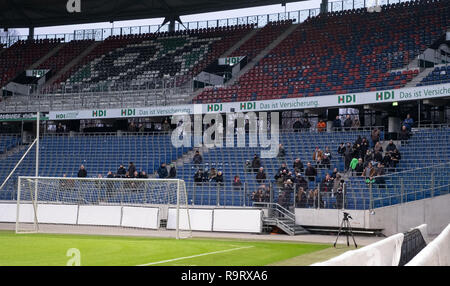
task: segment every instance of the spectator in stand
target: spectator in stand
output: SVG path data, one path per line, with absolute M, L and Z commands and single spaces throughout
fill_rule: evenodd
M 276 181 L 277 185 L 281 188 L 282 186 L 286 180 L 288 176 L 288 172 L 287 169 L 284 169 L 280 168 L 276 175 L 275 174 L 274 178 Z
M 393 168 L 397 168 L 397 164 L 398 166 L 400 159 L 401 161 L 401 155 L 398 149 L 395 149 L 391 155 L 392 166 Z
M 133 174 L 132 178 L 139 178 L 139 174 L 136 170 Z
M 136 170 L 136 168 L 133 162 L 130 162 L 129 165 L 128 170 L 127 170 L 130 175 L 133 175 Z
M 407 116 L 403 122 L 402 125 L 405 126 L 409 133 L 410 132 L 411 132 L 412 127 L 414 123 L 414 121 L 410 114 L 407 114 Z
M 198 185 L 202 184 L 204 178 L 203 175 L 203 170 L 201 169 L 197 169 L 197 170 L 194 175 L 194 183 L 195 181 L 196 185 Z
M 293 126 L 294 133 L 295 132 L 300 132 L 303 127 L 303 125 L 301 121 L 300 120 L 296 120 Z
M 253 170 L 255 173 L 258 172 L 258 171 L 262 165 L 260 159 L 257 155 L 258 154 L 254 154 L 254 157 L 252 161 L 252 166 Z
M 303 121 L 303 128 L 305 131 L 309 131 L 311 127 L 311 123 L 309 122 L 308 118 L 305 117 Z
M 306 208 L 307 206 L 307 196 L 305 191 L 303 187 L 299 187 L 297 191 L 297 193 L 295 203 L 296 207 L 301 208 Z
M 134 122 L 131 122 L 128 127 L 128 132 L 136 132 L 137 130 L 136 126 Z
M 314 188 L 313 195 L 314 203 L 314 207 L 317 208 L 320 206 L 320 208 L 323 208 L 324 206 L 324 202 L 322 196 L 320 196 L 318 187 L 315 190 Z
M 322 194 L 331 194 L 333 186 L 333 180 L 329 174 L 327 173 L 325 177 L 322 181 L 320 185 L 320 190 Z
M 336 177 L 333 181 L 333 189 L 332 187 L 333 192 L 338 192 L 336 191 L 340 188 L 343 188 L 343 185 L 344 181 L 339 173 Z
M 218 174 L 217 170 L 213 167 L 212 167 L 209 173 L 208 180 L 210 182 L 212 182 L 216 180 L 216 177 Z
M 361 176 L 365 178 L 365 182 L 369 184 L 370 183 L 374 183 L 374 178 L 376 174 L 376 171 L 371 162 L 369 162 L 367 166 L 364 170 L 362 175 Z
M 162 131 L 165 132 L 169 132 L 171 127 L 167 119 L 162 123 Z
M 323 158 L 323 152 L 318 148 L 320 147 L 316 147 L 314 152 L 313 153 L 312 160 L 316 163 L 316 167 L 320 167 L 320 164 Z
M 216 177 L 212 180 L 214 181 L 219 185 L 223 186 L 224 184 L 224 178 L 223 173 L 222 171 L 218 171 Z
M 301 158 L 296 158 L 294 161 L 293 166 L 294 172 L 299 172 L 303 173 L 304 171 L 304 166 L 301 160 L 299 159 Z
M 355 171 L 355 169 L 358 163 L 358 159 L 356 158 L 352 158 L 352 159 L 349 166 L 349 170 L 351 171 L 351 174 L 352 176 Z
M 375 151 L 373 158 L 374 161 L 377 162 L 382 162 L 383 160 L 383 156 L 381 152 L 379 151 Z
M 168 177 L 168 173 L 166 164 L 164 163 L 162 163 L 157 171 L 159 178 L 166 178 Z
M 114 178 L 115 177 L 113 173 L 110 171 L 108 171 L 106 178 Z
M 325 152 L 324 150 L 323 155 L 327 156 L 330 160 L 332 159 L 332 155 L 330 149 L 329 151 L 329 147 L 325 147 Z
M 320 166 L 324 167 L 322 168 L 330 169 L 331 165 L 331 163 L 330 158 L 326 155 L 324 153 L 322 160 L 320 162 Z
M 360 158 L 359 157 L 358 162 L 355 167 L 354 170 L 356 174 L 356 176 L 361 176 L 364 170 L 364 163 L 362 158 Z
M 341 131 L 342 125 L 342 123 L 339 116 L 336 116 L 335 121 L 334 119 L 333 124 L 332 126 L 334 131 Z
M 386 147 L 386 152 L 388 153 L 392 153 L 396 148 L 397 150 L 397 148 L 392 139 L 391 139 Z
M 385 189 L 386 187 L 386 182 L 384 177 L 385 173 L 384 166 L 382 163 L 378 163 L 376 170 L 375 179 L 375 183 L 378 184 L 379 188 Z
M 308 183 L 302 175 L 298 173 L 297 175 L 296 173 L 296 178 L 294 180 L 295 185 L 296 183 L 297 189 L 301 187 L 302 188 L 306 191 L 308 188 Z
M 123 165 L 120 165 L 117 171 L 117 176 L 121 178 L 125 177 L 127 171 L 126 170 Z
M 367 150 L 365 155 L 364 158 L 364 163 L 366 167 L 368 163 L 372 161 L 373 161 L 373 154 L 371 150 L 369 150 L 371 149 Z
M 248 172 L 253 172 L 253 170 L 250 160 L 246 160 L 244 168 L 245 172 L 250 173 Z
M 289 170 L 286 163 L 283 162 L 278 170 L 278 173 L 280 173 L 284 171 L 286 171 L 286 173 L 290 171 Z
M 333 179 L 337 179 L 336 178 L 338 174 L 338 169 L 336 168 L 334 168 L 331 176 Z
M 339 154 L 342 156 L 344 156 L 345 150 L 346 148 L 343 142 L 341 142 L 338 147 L 337 152 Z
M 367 152 L 368 149 L 370 148 L 369 143 L 366 137 L 363 137 L 361 141 L 360 148 L 360 152 L 359 156 L 356 156 L 362 158 L 363 158 Z
M 64 128 L 61 123 L 58 123 L 56 130 L 56 133 L 64 133 Z
M 336 209 L 342 209 L 344 205 L 344 203 L 343 188 L 338 188 L 335 193 L 336 200 L 336 204 L 335 205 Z
M 382 162 L 385 167 L 389 169 L 392 167 L 392 158 L 391 156 L 392 152 L 386 152 L 384 157 L 383 158 Z
M 409 140 L 410 136 L 410 135 L 409 131 L 408 131 L 406 126 L 403 125 L 398 137 L 398 139 L 402 141 L 402 147 L 407 140 Z
M 203 160 L 202 156 L 201 156 L 199 151 L 197 150 L 195 153 L 193 158 L 193 162 L 196 167 L 200 166 L 203 162 Z
M 305 172 L 305 176 L 307 177 L 308 181 L 313 182 L 316 180 L 317 172 L 317 170 L 312 166 L 310 162 L 308 162 L 307 165 Z
M 256 180 L 258 184 L 261 184 L 265 182 L 267 178 L 265 171 L 263 167 L 260 167 L 256 175 Z
M 86 178 L 87 176 L 87 170 L 86 170 L 84 165 L 81 165 L 77 175 L 78 178 Z
M 354 151 L 352 146 L 351 143 L 348 142 L 345 148 L 344 155 L 344 163 L 345 171 L 348 171 L 350 166 L 350 163 L 353 158 L 353 155 Z
M 324 132 L 326 131 L 326 127 L 327 127 L 325 122 L 324 120 L 320 120 L 317 124 L 317 131 L 320 132 Z
M 346 131 L 349 131 L 353 124 L 353 122 L 350 115 L 346 115 L 346 118 L 344 122 L 344 127 Z
M 239 176 L 237 175 L 236 175 L 233 180 L 232 185 L 234 190 L 238 191 L 242 190 L 242 182 Z
M 379 142 L 380 138 L 380 130 L 378 128 L 374 128 L 371 133 L 372 145 L 373 146 L 375 146 L 376 143 Z
M 294 191 L 294 189 L 293 182 L 289 179 L 287 179 L 283 185 L 279 200 L 280 205 L 286 209 L 290 209 L 289 208 L 291 205 L 291 197 Z
M 141 171 L 138 175 L 138 178 L 143 179 L 148 179 L 148 176 L 146 172 L 145 171 Z
M 382 153 L 383 152 L 383 148 L 380 142 L 377 142 L 374 147 L 374 152 L 378 152 L 377 151 Z
M 360 122 L 358 118 L 357 118 L 353 121 L 352 128 L 352 129 L 357 130 L 360 128 Z
M 280 162 L 284 162 L 285 160 L 286 152 L 282 144 L 279 144 L 278 155 L 277 153 L 277 158 Z
M 170 165 L 169 175 L 168 178 L 176 178 L 176 168 L 174 164 L 172 162 Z

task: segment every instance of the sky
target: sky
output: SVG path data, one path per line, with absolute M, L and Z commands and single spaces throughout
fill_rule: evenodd
M 308 9 L 316 8 L 320 7 L 321 0 L 312 0 L 308 1 L 303 1 L 290 3 L 286 3 L 286 7 L 282 7 L 281 4 L 276 5 L 262 6 L 250 8 L 231 10 L 217 12 L 183 16 L 181 18 L 182 22 L 190 22 L 210 20 L 223 19 L 247 16 L 271 14 Z M 92 29 L 103 28 L 110 28 L 151 25 L 158 25 L 162 23 L 163 18 L 156 18 L 154 19 L 147 19 L 128 21 L 119 21 L 112 24 L 108 22 L 78 25 L 72 25 L 48 27 L 36 28 L 35 31 L 35 35 L 44 34 L 54 34 L 73 33 L 74 30 Z M 28 29 L 15 29 L 21 35 L 28 35 Z

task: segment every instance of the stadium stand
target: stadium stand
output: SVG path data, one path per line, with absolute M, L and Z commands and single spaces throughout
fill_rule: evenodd
M 450 81 L 450 65 L 446 65 L 442 66 L 439 66 L 434 68 L 432 72 L 424 78 L 421 82 L 417 84 L 417 86 L 421 86 L 431 84 L 438 84 L 449 83 Z
M 260 100 L 291 97 L 300 97 L 351 93 L 403 87 L 419 73 L 417 69 L 391 72 L 405 67 L 445 32 L 449 22 L 448 16 L 450 8 L 443 1 L 423 2 L 401 3 L 384 6 L 382 13 L 370 13 L 365 9 L 329 13 L 311 18 L 300 24 L 298 28 L 275 48 L 251 70 L 239 78 L 235 85 L 224 88 L 207 89 L 193 101 L 199 103 L 207 103 L 221 101 Z

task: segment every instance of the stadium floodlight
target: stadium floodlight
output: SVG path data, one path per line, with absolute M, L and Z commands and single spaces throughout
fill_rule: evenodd
M 116 234 L 127 234 L 127 231 L 139 229 L 143 230 L 160 229 L 160 223 L 167 220 L 173 227 L 177 239 L 192 236 L 187 193 L 185 182 L 179 179 L 141 179 L 107 178 L 79 178 L 57 177 L 24 177 L 20 176 L 18 180 L 16 219 L 16 233 L 55 232 L 59 233 Z

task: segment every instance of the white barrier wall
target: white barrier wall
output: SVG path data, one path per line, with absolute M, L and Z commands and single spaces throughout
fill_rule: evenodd
M 159 229 L 160 209 L 155 207 L 115 206 L 85 206 L 69 205 L 47 204 L 38 204 L 38 221 L 42 223 L 84 225 L 111 226 L 118 226 L 151 229 Z M 235 232 L 262 233 L 262 224 L 263 212 L 259 209 L 222 209 L 206 208 L 202 209 L 193 208 L 189 210 L 192 231 L 212 231 Z M 16 210 L 17 204 L 13 203 L 0 203 L 0 222 L 16 223 Z M 25 222 L 34 222 L 33 209 L 31 204 L 22 204 L 20 208 L 20 221 Z M 168 211 L 167 229 L 176 229 L 176 209 L 172 208 Z M 186 209 L 180 209 L 180 229 L 184 230 L 188 229 L 188 222 Z
M 151 229 L 159 229 L 159 208 L 131 207 L 123 207 L 122 212 L 122 217 L 121 226 L 126 227 L 144 228 Z
M 401 255 L 401 249 L 404 237 L 404 233 L 400 233 L 359 249 L 348 251 L 341 255 L 324 262 L 314 264 L 311 266 L 398 266 Z
M 450 266 L 450 223 L 441 233 L 438 237 L 437 237 L 416 255 L 406 266 Z
M 213 231 L 230 232 L 239 232 L 260 233 L 262 230 L 262 210 L 254 209 L 255 210 L 246 209 L 214 209 L 213 227 Z
M 213 219 L 213 209 L 189 209 L 189 214 L 191 225 L 191 230 L 196 231 L 212 231 Z M 176 209 L 169 209 L 167 224 L 167 229 L 176 229 Z M 180 209 L 180 216 L 179 221 L 181 230 L 187 230 L 189 226 L 188 223 L 188 218 L 186 209 Z

